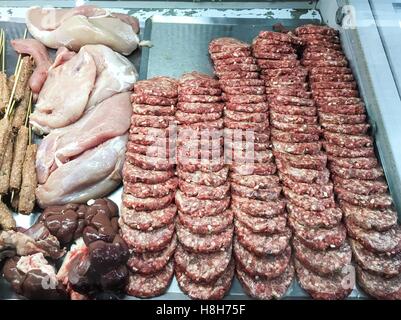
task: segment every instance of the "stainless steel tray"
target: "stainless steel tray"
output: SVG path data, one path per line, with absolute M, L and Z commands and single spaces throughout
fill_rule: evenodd
M 214 38 L 222 36 L 233 36 L 245 41 L 249 42 L 257 35 L 260 30 L 271 30 L 274 24 L 280 22 L 288 28 L 294 28 L 305 23 L 321 23 L 319 15 L 314 19 L 303 19 L 300 13 L 299 18 L 283 19 L 262 19 L 222 18 L 200 18 L 155 16 L 147 20 L 142 40 L 149 40 L 154 45 L 150 48 L 143 47 L 141 51 L 140 78 L 144 79 L 159 75 L 166 75 L 179 78 L 182 73 L 195 70 L 211 74 L 212 68 L 208 55 L 208 43 Z M 167 293 L 154 299 L 158 300 L 163 299 L 175 300 L 188 299 L 180 290 L 175 278 L 174 278 Z M 249 299 L 236 278 L 229 293 L 225 298 L 226 300 Z M 295 280 L 283 299 L 308 299 L 308 296 L 299 286 Z M 19 299 L 22 298 L 14 294 L 9 285 L 4 279 L 0 278 L 0 299 Z M 9 38 L 21 37 L 25 28 L 23 24 L 10 25 L 6 22 L 6 27 L 10 28 L 10 32 L 7 31 Z M 16 215 L 18 225 L 26 227 L 31 226 L 38 214 L 27 216 Z M 113 193 L 110 198 L 120 206 L 121 202 L 122 187 Z M 15 54 L 12 49 L 8 48 L 10 54 L 9 63 L 9 72 L 12 73 L 16 60 Z M 352 300 L 366 297 L 357 287 L 350 296 Z M 138 66 L 139 56 L 138 54 L 133 57 L 133 62 Z M 128 296 L 124 299 L 136 299 Z

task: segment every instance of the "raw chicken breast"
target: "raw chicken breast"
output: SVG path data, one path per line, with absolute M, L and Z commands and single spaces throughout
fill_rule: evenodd
M 126 145 L 128 138 L 127 134 L 109 140 L 98 146 L 85 152 L 78 157 L 62 165 L 50 175 L 45 184 L 37 186 L 36 195 L 38 203 L 42 208 L 54 205 L 60 205 L 68 203 L 83 203 L 91 199 L 95 199 L 105 196 L 115 189 L 121 182 L 121 173 L 125 155 Z
M 28 10 L 26 16 L 27 27 L 30 33 L 38 40 L 50 48 L 58 48 L 64 46 L 72 50 L 77 51 L 83 46 L 89 44 L 103 44 L 125 55 L 129 55 L 137 48 L 139 41 L 137 34 L 139 30 L 139 25 L 137 19 L 128 15 L 111 13 L 106 10 L 92 6 L 83 6 L 71 9 L 61 9 L 33 7 Z
M 47 79 L 42 89 L 39 94 L 38 101 L 33 112 L 30 117 L 30 121 L 36 133 L 48 133 L 53 129 L 63 127 L 72 123 L 79 119 L 82 115 L 88 102 L 90 94 L 95 84 L 96 74 L 96 65 L 94 60 L 88 52 L 84 51 L 80 51 L 79 53 L 63 64 L 55 68 L 49 70 Z
M 122 135 L 127 132 L 130 126 L 130 120 L 132 113 L 132 109 L 130 101 L 130 92 L 116 94 L 85 113 L 77 122 L 66 127 L 54 130 L 42 140 L 39 146 L 36 161 L 37 174 L 39 183 L 45 183 L 50 173 L 60 166 L 74 158 L 85 151 L 98 145 L 111 138 Z

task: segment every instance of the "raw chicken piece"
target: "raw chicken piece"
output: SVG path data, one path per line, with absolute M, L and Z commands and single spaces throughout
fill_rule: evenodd
M 118 53 L 103 45 L 86 45 L 80 50 L 84 50 L 92 56 L 95 62 L 97 70 L 95 86 L 92 91 L 86 108 L 90 108 L 110 97 L 116 93 L 130 91 L 138 78 L 138 74 L 132 63 L 126 58 Z
M 49 175 L 57 168 L 83 152 L 96 146 L 111 138 L 122 135 L 129 129 L 132 110 L 129 92 L 116 94 L 85 113 L 77 122 L 66 127 L 54 130 L 42 140 L 38 149 L 36 160 L 36 165 L 38 180 L 40 184 L 45 183 Z
M 47 79 L 39 95 L 35 110 L 30 117 L 30 121 L 36 133 L 49 133 L 51 129 L 63 127 L 72 123 L 79 119 L 82 115 L 88 102 L 89 96 L 94 86 L 96 75 L 96 67 L 95 62 L 91 55 L 85 51 L 81 51 L 68 61 L 61 65 L 49 71 Z
M 62 165 L 50 175 L 45 184 L 38 186 L 36 194 L 39 205 L 44 208 L 53 205 L 60 205 L 72 202 L 75 203 L 83 203 L 91 199 L 99 198 L 105 196 L 117 187 L 121 182 L 121 173 L 125 155 L 126 145 L 128 139 L 127 134 L 113 138 L 98 146 L 85 152 L 81 155 L 68 163 Z
M 77 52 L 83 46 L 89 44 L 103 44 L 125 55 L 129 55 L 137 48 L 139 41 L 137 34 L 139 30 L 139 25 L 137 19 L 124 14 L 119 14 L 111 13 L 106 10 L 92 6 L 82 6 L 72 9 L 61 9 L 33 7 L 28 10 L 26 16 L 27 27 L 30 33 L 37 39 L 50 48 L 57 48 L 64 46 Z
M 54 68 L 64 63 L 69 60 L 76 55 L 76 52 L 68 50 L 69 49 L 65 47 L 61 47 L 57 50 L 55 59 L 51 67 L 52 68 Z
M 33 58 L 36 66 L 34 71 L 29 81 L 29 85 L 33 93 L 35 94 L 39 93 L 47 77 L 48 71 L 52 63 L 46 48 L 43 44 L 38 41 L 34 39 L 17 39 L 10 42 L 15 51 L 19 53 L 31 55 Z

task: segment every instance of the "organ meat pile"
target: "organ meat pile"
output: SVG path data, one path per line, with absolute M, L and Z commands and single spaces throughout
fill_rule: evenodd
M 126 159 L 123 170 L 123 180 L 124 184 L 121 215 L 119 221 L 121 235 L 128 245 L 130 250 L 128 265 L 130 271 L 129 282 L 126 289 L 127 294 L 138 297 L 145 298 L 161 295 L 167 290 L 174 273 L 174 269 L 172 256 L 177 244 L 175 233 L 175 219 L 177 210 L 174 201 L 177 185 L 177 179 L 174 175 L 174 162 L 170 153 L 170 126 L 174 127 L 175 117 L 174 117 L 177 99 L 177 81 L 167 77 L 157 77 L 136 83 L 131 97 L 133 112 L 126 155 Z
M 213 61 L 215 74 L 219 77 L 225 103 L 224 117 L 225 135 L 225 153 L 227 162 L 230 163 L 231 207 L 235 217 L 235 227 L 234 250 L 237 276 L 244 289 L 250 296 L 261 299 L 270 299 L 283 297 L 292 282 L 294 275 L 294 268 L 291 262 L 291 249 L 289 243 L 291 232 L 287 225 L 287 216 L 285 210 L 285 203 L 281 195 L 282 188 L 276 172 L 277 170 L 270 147 L 270 133 L 268 107 L 266 99 L 264 82 L 259 76 L 259 68 L 255 60 L 252 56 L 250 44 L 232 38 L 218 38 L 209 43 L 209 52 Z
M 290 34 L 262 31 L 253 42 L 253 52 L 262 70 L 261 74 L 265 81 L 270 109 L 271 132 L 273 151 L 280 178 L 283 184 L 283 192 L 287 200 L 287 209 L 289 216 L 289 223 L 294 233 L 293 242 L 295 267 L 300 285 L 315 299 L 343 299 L 353 290 L 353 283 L 349 284 L 344 281 L 350 271 L 346 268 L 351 264 L 351 250 L 346 238 L 346 230 L 341 221 L 343 215 L 334 200 L 333 185 L 326 165 L 327 155 L 322 149 L 321 133 L 315 104 L 308 89 L 307 78 L 308 70 L 301 66 L 296 54 L 296 46 L 302 44 L 302 40 Z
M 176 117 L 178 125 L 177 154 L 177 171 L 179 179 L 179 189 L 176 194 L 175 200 L 178 208 L 179 216 L 176 226 L 179 243 L 174 257 L 177 281 L 183 292 L 194 299 L 222 299 L 230 288 L 234 273 L 234 264 L 232 256 L 233 214 L 229 209 L 230 201 L 228 174 L 228 168 L 224 161 L 223 138 L 222 132 L 223 124 L 223 106 L 220 86 L 217 80 L 207 75 L 195 72 L 185 74 L 180 78 L 178 90 L 178 100 Z
M 342 51 L 338 32 L 328 27 L 306 25 L 295 29 L 297 36 L 301 38 L 305 45 L 302 55 L 302 65 L 306 67 L 309 73 L 309 84 L 318 109 L 320 124 L 323 130 L 324 144 L 328 159 L 328 165 L 334 184 L 334 192 L 344 213 L 346 227 L 349 235 L 356 266 L 358 283 L 371 296 L 381 299 L 401 299 L 401 231 L 397 221 L 397 216 L 382 169 L 374 152 L 373 139 L 369 133 L 364 101 L 359 96 L 358 89 L 347 59 Z

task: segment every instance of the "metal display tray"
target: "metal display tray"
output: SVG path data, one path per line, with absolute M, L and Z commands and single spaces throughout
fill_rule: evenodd
M 233 36 L 249 43 L 261 30 L 271 30 L 274 24 L 281 23 L 286 27 L 291 29 L 307 23 L 321 23 L 320 17 L 303 19 L 301 14 L 299 18 L 283 19 L 205 18 L 154 16 L 146 21 L 143 40 L 149 40 L 153 46 L 141 48 L 141 58 L 138 53 L 131 59 L 137 67 L 140 59 L 140 80 L 162 75 L 179 78 L 183 73 L 195 70 L 212 74 L 212 67 L 208 54 L 208 43 L 214 38 L 224 36 Z M 181 291 L 175 278 L 174 278 L 166 294 L 152 299 L 178 300 L 189 299 Z M 22 37 L 25 26 L 21 24 L 11 23 L 0 23 L 0 27 L 5 27 L 8 39 Z M 308 299 L 309 295 L 299 286 L 295 279 L 283 299 Z M 228 300 L 249 299 L 237 279 L 234 279 L 230 292 L 224 299 Z M 24 299 L 14 293 L 8 283 L 0 276 L 0 299 Z M 19 226 L 28 227 L 34 223 L 38 213 L 29 216 L 15 215 Z M 8 46 L 7 53 L 9 74 L 13 72 L 16 60 L 16 56 L 11 47 Z M 121 206 L 122 187 L 108 197 Z M 365 294 L 356 287 L 348 298 L 357 299 L 366 298 Z M 126 296 L 125 299 L 137 299 Z

